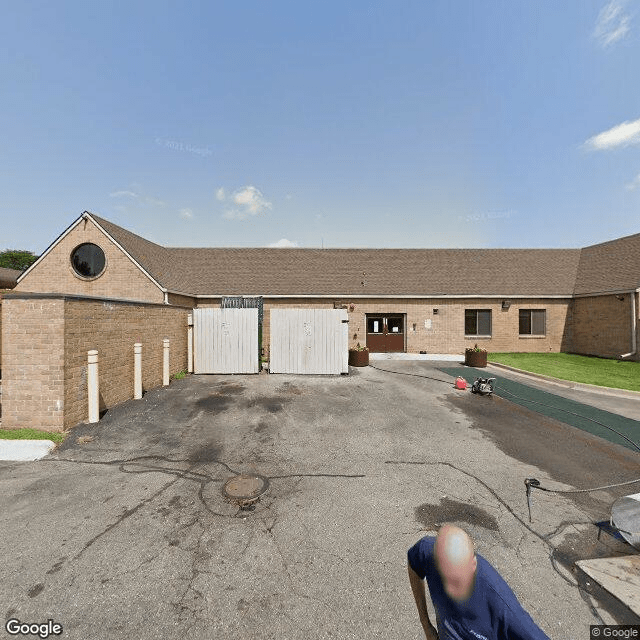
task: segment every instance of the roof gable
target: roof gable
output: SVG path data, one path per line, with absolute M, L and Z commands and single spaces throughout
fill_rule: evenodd
M 634 290 L 640 287 L 640 233 L 582 248 L 574 291 L 575 295 L 614 291 L 625 291 Z

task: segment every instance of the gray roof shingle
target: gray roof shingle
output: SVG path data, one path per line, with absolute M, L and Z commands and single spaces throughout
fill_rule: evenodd
M 172 264 L 182 264 L 183 268 L 170 273 L 171 286 L 177 289 L 197 294 L 250 295 L 430 295 L 511 295 L 524 294 L 571 295 L 580 251 L 552 250 L 350 249 L 242 248 L 238 249 L 169 249 Z
M 640 234 L 636 234 L 590 246 L 582 249 L 574 292 L 576 295 L 608 291 L 618 291 L 636 289 L 640 286 Z
M 312 295 L 345 296 L 351 295 L 412 296 L 480 295 L 511 296 L 571 296 L 575 293 L 606 291 L 615 288 L 637 288 L 640 275 L 640 234 L 583 249 L 312 249 L 290 248 L 168 248 L 153 243 L 93 214 L 89 213 L 156 281 L 168 290 L 194 295 L 277 295 L 281 296 Z

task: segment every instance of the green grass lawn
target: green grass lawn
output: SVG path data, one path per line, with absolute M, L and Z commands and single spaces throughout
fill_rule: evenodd
M 546 375 L 565 380 L 595 385 L 636 391 L 640 391 L 640 362 L 623 361 L 561 353 L 488 353 L 488 360 L 531 372 Z
M 50 440 L 56 443 L 62 443 L 66 434 L 57 432 L 46 432 L 33 429 L 24 428 L 22 429 L 0 429 L 0 439 L 41 440 Z

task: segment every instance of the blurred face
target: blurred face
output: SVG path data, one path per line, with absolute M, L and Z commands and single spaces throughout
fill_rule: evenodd
M 440 531 L 437 538 L 435 548 L 435 555 L 436 565 L 442 580 L 445 593 L 456 602 L 462 602 L 468 599 L 472 594 L 475 582 L 475 575 L 477 563 L 472 543 L 467 534 L 457 527 L 446 525 Z
M 457 602 L 462 602 L 468 600 L 472 593 L 474 585 L 477 562 L 475 556 L 463 564 L 456 565 L 451 563 L 446 560 L 437 564 L 446 594 L 452 599 Z

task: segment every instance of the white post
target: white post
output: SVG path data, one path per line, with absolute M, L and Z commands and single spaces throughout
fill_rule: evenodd
M 142 343 L 134 343 L 134 399 L 142 399 Z
M 98 350 L 90 350 L 88 353 L 88 370 L 87 374 L 88 394 L 88 419 L 89 423 L 97 423 L 99 420 L 99 391 L 98 368 Z
M 189 313 L 188 318 L 188 373 L 193 373 L 193 315 Z
M 170 343 L 169 339 L 164 338 L 163 343 L 163 386 L 169 386 L 169 353 Z

